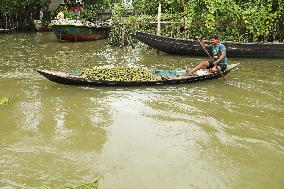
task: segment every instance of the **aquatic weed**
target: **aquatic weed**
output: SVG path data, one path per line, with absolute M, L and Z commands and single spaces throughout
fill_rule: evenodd
M 4 105 L 9 103 L 10 102 L 8 97 L 1 97 L 0 100 L 0 105 Z

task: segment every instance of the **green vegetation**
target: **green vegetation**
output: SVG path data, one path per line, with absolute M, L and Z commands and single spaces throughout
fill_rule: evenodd
M 0 97 L 0 105 L 4 105 L 9 103 L 10 102 L 8 97 Z
M 229 0 L 225 1 L 217 0 L 182 0 L 178 1 L 166 0 L 161 0 L 162 8 L 162 16 L 161 20 L 167 23 L 161 25 L 161 35 L 179 38 L 194 38 L 197 36 L 202 36 L 207 37 L 213 34 L 218 35 L 223 40 L 246 42 L 267 41 L 284 41 L 284 0 L 255 0 L 254 2 L 248 1 Z M 113 9 L 112 28 L 109 38 L 109 44 L 116 46 L 122 46 L 134 43 L 129 34 L 138 31 L 143 31 L 155 33 L 156 28 L 156 24 L 148 24 L 157 21 L 157 13 L 158 1 L 140 0 L 142 1 L 135 1 L 133 5 L 133 9 L 138 15 L 125 17 L 123 13 L 127 11 L 128 7 L 124 7 L 120 4 L 115 4 Z
M 148 70 L 144 68 L 134 67 L 117 67 L 111 68 L 99 67 L 95 67 L 91 69 L 85 69 L 81 75 L 86 78 L 92 80 L 97 80 L 116 81 L 155 81 L 158 79 L 151 74 L 150 74 Z
M 284 0 L 262 0 L 248 1 L 228 0 L 224 1 L 218 0 L 182 0 L 178 1 L 166 0 L 161 0 L 162 8 L 162 21 L 168 21 L 168 24 L 162 24 L 161 30 L 161 34 L 165 36 L 189 38 L 193 38 L 196 36 L 204 36 L 206 37 L 212 34 L 216 34 L 220 36 L 222 40 L 226 40 L 246 42 L 250 41 L 283 41 L 284 37 Z M 121 14 L 116 14 L 117 10 L 115 7 L 114 12 L 113 30 L 118 30 L 122 28 L 126 28 L 125 34 L 129 30 L 133 32 L 137 30 L 143 31 L 154 32 L 156 25 L 149 26 L 149 23 L 144 23 L 150 19 L 138 19 L 141 18 L 151 18 L 151 21 L 156 21 L 158 2 L 156 1 L 142 0 L 134 3 L 134 10 L 140 14 L 131 18 L 122 18 Z M 119 45 L 120 43 L 111 38 L 110 44 Z M 114 32 L 116 36 L 123 36 L 123 32 Z M 185 31 L 181 33 L 181 27 Z M 125 37 L 122 37 L 126 42 Z
M 108 40 L 110 45 L 115 46 L 121 46 L 132 45 L 133 43 L 132 39 L 130 35 L 130 34 L 135 32 L 138 30 L 148 30 L 152 27 L 147 27 L 149 26 L 149 22 L 153 20 L 154 17 L 149 15 L 129 16 L 122 16 L 126 14 L 127 10 L 128 9 L 120 4 L 115 4 L 113 9 L 112 12 L 112 25 L 111 32 L 110 32 Z
M 162 6 L 162 21 L 168 21 L 168 24 L 162 24 L 161 31 L 161 35 L 174 37 L 193 38 L 196 36 L 208 36 L 214 33 L 220 35 L 222 40 L 243 41 L 241 42 L 254 41 L 283 41 L 284 37 L 284 0 L 228 0 L 224 1 L 220 0 L 181 0 L 177 1 L 171 0 L 162 0 L 158 1 L 146 0 L 134 0 L 132 5 L 123 6 L 120 0 L 84 0 L 84 9 L 80 15 L 81 18 L 91 21 L 96 21 L 98 12 L 104 10 L 111 11 L 112 15 L 113 27 L 110 36 L 109 43 L 112 45 L 128 45 L 133 43 L 129 34 L 136 31 L 140 31 L 155 32 L 156 24 L 149 24 L 150 21 L 155 22 L 157 17 L 157 11 L 158 3 L 161 2 Z M 10 16 L 21 13 L 26 13 L 27 18 L 31 16 L 29 13 L 47 9 L 49 0 L 0 0 L 0 16 L 6 15 Z M 64 12 L 66 17 L 73 18 L 78 17 L 65 9 Z M 127 12 L 133 13 L 132 16 L 125 16 Z M 75 0 L 71 0 L 68 2 L 75 4 Z M 185 31 L 181 33 L 181 28 Z
M 31 15 L 29 14 L 33 12 L 37 12 L 40 10 L 45 10 L 48 8 L 48 4 L 49 0 L 1 0 L 0 3 L 0 15 L 13 16 L 17 14 L 22 14 Z

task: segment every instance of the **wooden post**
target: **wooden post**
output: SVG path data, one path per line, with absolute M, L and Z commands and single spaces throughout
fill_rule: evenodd
M 16 29 L 18 30 L 19 23 L 18 22 L 18 17 L 16 13 Z
M 124 46 L 125 42 L 125 29 L 126 31 L 125 24 L 125 18 L 122 18 L 122 23 L 123 21 L 122 25 L 123 23 L 122 28 L 121 41 L 121 46 Z
M 20 25 L 19 24 L 20 29 L 19 27 L 18 30 L 22 30 L 22 24 L 23 26 L 22 21 L 22 15 L 20 13 L 19 17 L 19 21 Z
M 159 36 L 160 36 L 161 32 L 160 31 L 161 22 L 160 24 L 161 20 L 161 3 L 159 3 L 158 11 L 157 24 L 157 28 L 156 35 Z
M 7 30 L 8 25 L 7 21 L 7 17 L 5 13 L 5 18 L 6 28 Z
M 187 16 L 186 17 L 187 13 L 188 4 L 186 4 L 185 0 L 182 0 L 183 12 L 184 26 L 183 24 L 184 30 L 184 36 L 183 36 L 185 40 L 187 37 L 187 22 L 186 24 Z
M 223 40 L 221 38 L 222 35 L 220 31 L 218 33 L 218 37 L 219 41 Z
M 43 12 L 44 11 L 40 10 L 39 15 L 39 19 L 42 20 L 43 18 Z

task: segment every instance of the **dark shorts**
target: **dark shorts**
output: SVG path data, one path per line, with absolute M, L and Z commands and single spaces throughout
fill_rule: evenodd
M 205 68 L 210 69 L 214 67 L 214 61 L 212 60 L 207 61 L 209 62 L 209 65 Z M 222 71 L 224 71 L 227 67 L 227 65 L 225 64 L 218 64 L 218 66 L 220 66 Z

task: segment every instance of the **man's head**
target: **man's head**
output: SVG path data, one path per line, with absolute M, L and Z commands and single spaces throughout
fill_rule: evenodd
M 214 35 L 213 34 L 210 38 L 210 40 L 211 44 L 215 45 L 218 44 L 218 36 Z

